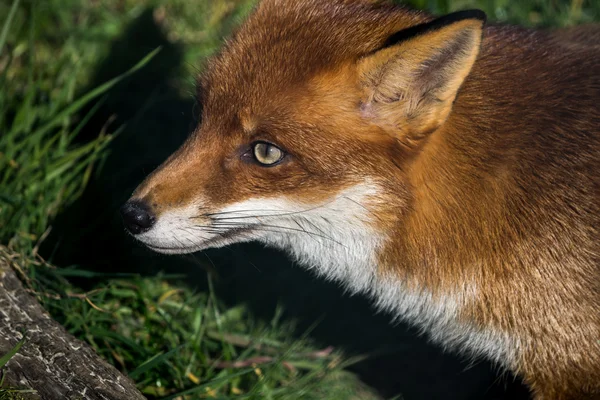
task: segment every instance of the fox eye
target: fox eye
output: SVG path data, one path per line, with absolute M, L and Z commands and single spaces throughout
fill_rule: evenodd
M 281 161 L 284 156 L 284 151 L 272 144 L 264 142 L 256 142 L 252 147 L 253 154 L 256 161 L 265 166 L 271 166 L 276 164 Z

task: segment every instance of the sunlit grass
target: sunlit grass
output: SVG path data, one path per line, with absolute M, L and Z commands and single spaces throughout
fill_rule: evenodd
M 139 389 L 150 398 L 173 399 L 185 394 L 194 398 L 233 396 L 237 398 L 271 399 L 349 399 L 356 395 L 363 399 L 377 398 L 350 373 L 345 372 L 343 368 L 353 362 L 332 348 L 317 348 L 307 339 L 292 339 L 293 324 L 279 320 L 280 313 L 269 323 L 254 319 L 243 306 L 225 309 L 211 290 L 207 293 L 197 293 L 181 283 L 182 276 L 141 277 L 136 275 L 113 276 L 106 284 L 86 292 L 71 285 L 66 278 L 77 276 L 81 278 L 108 278 L 102 274 L 74 268 L 57 269 L 40 259 L 32 260 L 0 246 L 0 258 L 10 263 L 20 272 L 27 288 L 68 331 L 92 345 L 99 354 L 135 380 Z M 0 362 L 5 362 L 13 354 L 7 354 Z

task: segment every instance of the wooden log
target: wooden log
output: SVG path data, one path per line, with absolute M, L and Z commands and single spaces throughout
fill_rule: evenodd
M 137 389 L 131 380 L 98 356 L 90 346 L 71 335 L 59 324 L 48 315 L 35 298 L 28 294 L 10 266 L 0 256 L 0 356 L 9 352 L 22 339 L 24 332 L 27 338 L 20 350 L 6 365 L 3 369 L 5 375 L 4 386 L 13 388 L 34 389 L 36 394 L 25 394 L 26 399 L 61 400 L 117 400 L 121 399 L 134 400 L 145 398 Z

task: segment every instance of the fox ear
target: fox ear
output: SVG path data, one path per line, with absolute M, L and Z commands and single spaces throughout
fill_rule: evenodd
M 471 70 L 479 51 L 485 14 L 478 10 L 472 10 L 453 13 L 439 19 L 401 31 L 390 37 L 383 48 L 361 59 L 358 65 L 358 72 L 365 95 L 362 100 L 361 111 L 365 117 L 370 118 L 407 144 L 414 145 L 422 138 L 442 125 L 450 113 L 453 102 L 461 85 Z

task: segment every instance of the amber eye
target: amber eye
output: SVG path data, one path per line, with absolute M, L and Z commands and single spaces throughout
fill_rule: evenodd
M 252 149 L 255 158 L 259 163 L 266 166 L 270 166 L 274 165 L 283 159 L 284 153 L 281 149 L 274 145 L 269 143 L 263 142 L 258 142 L 253 145 Z

